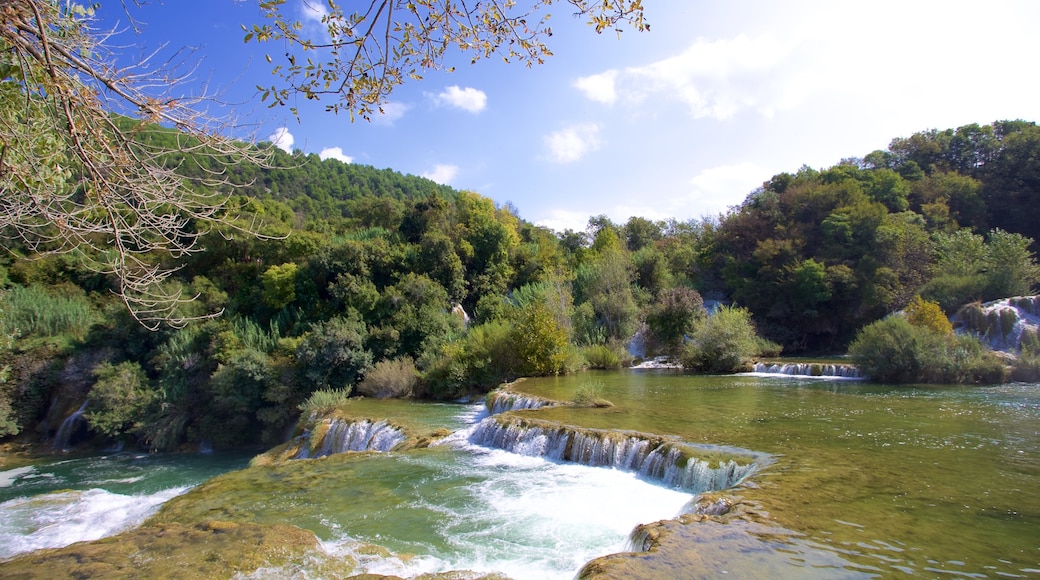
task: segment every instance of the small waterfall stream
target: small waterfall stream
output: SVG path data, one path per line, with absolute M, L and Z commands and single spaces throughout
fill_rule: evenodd
M 574 428 L 569 426 L 508 416 L 494 416 L 483 420 L 476 427 L 470 437 L 472 443 L 528 456 L 571 462 L 593 467 L 604 467 L 633 472 L 672 487 L 695 493 L 727 489 L 736 485 L 756 470 L 764 458 L 747 451 L 691 445 L 678 440 L 643 433 Z
M 806 377 L 834 379 L 865 379 L 857 367 L 847 364 L 823 363 L 778 363 L 760 362 L 754 364 L 752 373 L 768 375 L 780 375 Z
M 994 350 L 1017 353 L 1026 345 L 1034 345 L 1040 342 L 1040 296 L 1020 296 L 979 304 L 970 304 L 962 308 L 951 320 L 958 332 L 973 334 Z
M 294 458 L 303 459 L 322 457 L 337 453 L 369 451 L 388 452 L 406 439 L 402 430 L 384 420 L 372 421 L 367 419 L 351 420 L 333 418 L 320 425 L 328 427 L 322 432 L 317 429 L 320 443 L 309 440 L 315 436 L 313 430 Z
M 77 431 L 86 427 L 86 420 L 83 416 L 89 402 L 89 400 L 84 400 L 80 407 L 63 421 L 56 434 L 51 447 L 56 450 L 67 451 L 70 447 L 73 436 Z

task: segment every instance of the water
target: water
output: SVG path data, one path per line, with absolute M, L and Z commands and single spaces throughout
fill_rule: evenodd
M 314 532 L 323 542 L 318 558 L 356 559 L 354 571 L 407 576 L 458 569 L 503 573 L 514 578 L 572 578 L 587 561 L 624 551 L 633 528 L 662 520 L 637 536 L 646 539 L 657 528 L 667 530 L 655 552 L 596 560 L 595 569 L 605 577 L 687 577 L 695 571 L 706 577 L 850 578 L 903 576 L 938 577 L 1038 577 L 1040 568 L 1040 386 L 1023 383 L 988 387 L 892 387 L 863 382 L 752 376 L 696 377 L 668 371 L 623 371 L 521 381 L 514 387 L 535 400 L 570 400 L 582 384 L 594 379 L 615 407 L 591 409 L 555 406 L 512 411 L 491 418 L 535 425 L 557 424 L 582 433 L 616 433 L 633 448 L 644 440 L 717 451 L 719 458 L 746 452 L 755 458 L 757 468 L 730 492 L 743 517 L 723 522 L 682 516 L 694 495 L 631 471 L 582 465 L 504 451 L 472 443 L 471 433 L 487 413 L 475 406 L 419 405 L 394 401 L 360 401 L 347 411 L 371 419 L 381 416 L 415 430 L 450 429 L 455 434 L 431 448 L 379 453 L 352 453 L 228 472 L 167 500 L 164 496 L 210 476 L 199 471 L 196 482 L 152 481 L 147 474 L 165 469 L 160 459 L 125 455 L 0 472 L 0 509 L 12 510 L 11 501 L 25 503 L 22 514 L 59 513 L 48 504 L 108 505 L 108 494 L 138 498 L 132 505 L 165 502 L 148 523 L 222 521 L 294 525 Z M 258 577 L 286 577 L 296 572 L 275 568 L 254 573 Z M 25 528 L 0 541 L 6 546 L 31 533 Z M 70 502 L 57 489 L 76 488 L 81 498 Z M 114 510 L 85 511 L 84 521 Z M 13 512 L 0 512 L 5 534 Z
M 156 455 L 120 453 L 106 456 L 62 459 L 0 471 L 0 559 L 43 548 L 61 547 L 75 542 L 98 539 L 132 528 L 156 511 L 161 504 L 215 475 L 245 466 L 249 457 L 243 454 L 185 455 Z

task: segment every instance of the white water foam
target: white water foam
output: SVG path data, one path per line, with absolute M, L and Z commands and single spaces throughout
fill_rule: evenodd
M 148 495 L 121 495 L 98 489 L 49 493 L 29 498 L 17 498 L 0 504 L 0 521 L 4 522 L 0 532 L 0 559 L 6 559 L 19 554 L 45 548 L 59 548 L 76 542 L 94 540 L 113 535 L 137 526 L 158 509 L 161 504 L 186 491 L 189 487 L 177 487 Z
M 26 477 L 33 473 L 36 469 L 32 466 L 27 466 L 0 471 L 0 488 L 9 487 L 13 485 L 18 480 Z
M 629 535 L 638 524 L 676 517 L 692 497 L 687 493 L 652 484 L 629 472 L 552 461 L 466 444 L 458 446 L 465 457 L 453 468 L 466 474 L 470 481 L 454 501 L 443 501 L 437 495 L 417 498 L 412 507 L 441 514 L 446 522 L 438 532 L 448 549 L 431 547 L 424 555 L 392 558 L 365 556 L 358 543 L 361 538 L 347 537 L 323 544 L 330 555 L 356 557 L 364 572 L 407 577 L 453 570 L 469 570 L 482 573 L 501 573 L 516 580 L 558 578 L 572 578 L 590 559 L 624 550 Z

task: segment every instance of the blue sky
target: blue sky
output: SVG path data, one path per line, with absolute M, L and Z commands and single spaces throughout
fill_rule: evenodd
M 774 174 L 808 165 L 818 169 L 886 147 L 891 139 L 920 131 L 1007 119 L 1040 120 L 1040 75 L 1036 74 L 1040 45 L 1040 2 L 878 1 L 871 2 L 646 0 L 651 32 L 598 35 L 558 2 L 552 18 L 551 58 L 544 65 L 527 68 L 492 60 L 459 65 L 453 73 L 434 71 L 395 90 L 384 116 L 369 122 L 323 112 L 323 104 L 300 103 L 299 123 L 287 110 L 265 108 L 254 86 L 274 82 L 263 55 L 280 47 L 244 45 L 241 24 L 261 21 L 254 0 L 169 0 L 135 11 L 142 33 L 127 31 L 112 41 L 128 59 L 162 47 L 164 56 L 183 46 L 194 49 L 187 60 L 198 63 L 191 90 L 216 91 L 257 138 L 276 140 L 284 147 L 417 175 L 516 205 L 524 219 L 559 230 L 584 228 L 590 216 L 605 214 L 618 223 L 636 215 L 652 219 L 698 219 L 725 211 Z M 98 13 L 105 25 L 128 24 L 118 2 L 107 0 Z M 285 8 L 307 21 L 305 0 L 287 0 Z

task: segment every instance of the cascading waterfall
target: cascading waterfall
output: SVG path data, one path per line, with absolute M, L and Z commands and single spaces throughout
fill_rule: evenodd
M 400 429 L 383 420 L 373 421 L 367 419 L 357 420 L 347 420 L 334 418 L 327 420 L 327 428 L 320 440 L 320 447 L 315 451 L 311 451 L 316 445 L 305 441 L 294 458 L 299 459 L 316 458 L 349 451 L 368 451 L 387 452 L 407 439 Z
M 1020 351 L 1023 345 L 1030 342 L 1037 343 L 1040 332 L 1040 296 L 1024 296 L 1008 298 L 980 304 L 971 304 L 964 307 L 951 319 L 958 332 L 974 334 L 994 350 L 1016 353 Z
M 85 425 L 85 420 L 83 416 L 88 404 L 89 400 L 84 400 L 80 407 L 63 421 L 56 434 L 52 444 L 52 449 L 64 451 L 69 449 L 73 435 L 81 426 Z
M 775 374 L 791 376 L 799 376 L 823 378 L 864 379 L 858 368 L 852 365 L 827 363 L 770 363 L 760 362 L 753 365 L 753 372 L 760 374 Z
M 735 486 L 757 469 L 762 458 L 750 452 L 690 445 L 677 440 L 642 433 L 573 428 L 549 422 L 498 416 L 485 419 L 473 430 L 470 441 L 476 444 L 501 449 L 522 455 L 542 457 L 596 467 L 606 467 L 633 472 L 666 485 L 695 493 L 725 489 Z
M 514 392 L 506 390 L 497 390 L 489 393 L 485 400 L 488 412 L 491 415 L 512 411 L 520 410 L 537 409 L 550 406 L 556 406 L 557 402 Z

